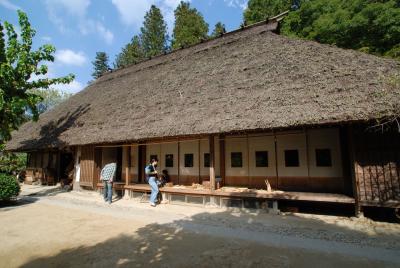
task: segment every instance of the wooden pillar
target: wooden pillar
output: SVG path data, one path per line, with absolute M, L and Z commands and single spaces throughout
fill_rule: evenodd
M 215 189 L 215 151 L 214 140 L 214 136 L 210 135 L 209 138 L 209 143 L 210 161 L 210 191 L 214 191 Z
M 178 172 L 177 176 L 178 186 L 180 183 L 180 167 L 181 169 L 180 164 L 180 142 L 178 139 L 178 145 L 177 143 L 178 148 L 178 152 L 177 165 L 178 169 L 177 174 Z
M 353 196 L 355 199 L 355 216 L 358 217 L 362 215 L 361 208 L 359 201 L 359 187 L 358 182 L 356 176 L 356 163 L 355 154 L 354 135 L 353 128 L 352 126 L 348 126 L 348 137 L 349 157 L 351 166 L 350 171 L 351 169 L 351 175 L 353 190 Z
M 278 155 L 277 138 L 276 133 L 277 132 L 273 131 L 274 143 L 274 149 L 275 165 L 276 181 L 276 189 L 279 189 L 279 178 L 278 161 Z
M 124 156 L 125 164 L 124 162 L 125 170 L 125 183 L 128 187 L 129 183 L 129 179 L 130 161 L 130 153 L 131 147 L 129 146 L 127 147 L 123 147 L 124 149 Z
M 225 137 L 222 135 L 220 135 L 219 138 L 219 145 L 220 152 L 219 150 L 220 166 L 220 174 L 222 185 L 223 187 L 225 184 L 225 175 L 226 171 L 225 166 Z

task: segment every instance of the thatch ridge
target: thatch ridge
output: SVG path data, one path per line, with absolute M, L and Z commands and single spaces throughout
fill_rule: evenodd
M 72 145 L 132 142 L 155 138 L 281 128 L 371 120 L 392 115 L 399 106 L 400 92 L 388 82 L 389 78 L 399 74 L 400 64 L 396 61 L 309 41 L 283 37 L 270 32 L 266 23 L 249 28 L 158 57 L 106 74 L 70 99 L 42 115 L 37 123 L 29 121 L 13 134 L 13 139 L 6 145 L 9 150 L 25 150 Z

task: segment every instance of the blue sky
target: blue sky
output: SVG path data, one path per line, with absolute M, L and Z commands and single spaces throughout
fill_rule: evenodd
M 91 79 L 92 64 L 96 51 L 104 51 L 109 55 L 111 64 L 124 45 L 129 42 L 133 35 L 138 33 L 143 21 L 143 17 L 152 4 L 156 4 L 161 9 L 168 26 L 168 30 L 171 36 L 174 20 L 173 11 L 181 0 L 40 0 L 0 0 L 0 20 L 9 22 L 14 25 L 18 25 L 17 9 L 21 9 L 27 13 L 33 27 L 37 32 L 34 42 L 35 47 L 48 43 L 53 44 L 57 49 L 55 62 L 49 64 L 49 77 L 61 76 L 71 73 L 75 74 L 76 78 L 70 85 L 58 85 L 57 88 L 71 93 L 75 93 L 83 89 Z M 228 31 L 238 28 L 242 20 L 242 13 L 247 4 L 247 0 L 190 0 L 191 5 L 202 13 L 211 31 L 218 20 L 225 24 Z

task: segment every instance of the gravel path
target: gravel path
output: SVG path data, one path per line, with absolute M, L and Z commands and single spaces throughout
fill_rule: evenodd
M 58 238 L 45 238 L 55 251 L 38 244 L 38 248 L 43 248 L 39 256 L 19 259 L 25 260 L 25 264 L 36 264 L 40 267 L 46 267 L 50 256 L 51 264 L 67 261 L 71 249 L 77 256 L 83 253 L 74 248 L 103 250 L 98 243 L 110 243 L 116 236 L 128 236 L 132 239 L 121 240 L 115 247 L 130 246 L 140 244 L 147 245 L 140 251 L 124 256 L 127 264 L 152 264 L 163 267 L 186 266 L 190 263 L 202 267 L 221 265 L 225 267 L 239 266 L 256 267 L 267 262 L 274 267 L 307 266 L 318 263 L 328 267 L 340 266 L 359 267 L 395 267 L 400 265 L 400 224 L 374 222 L 366 219 L 301 214 L 285 215 L 273 215 L 260 211 L 232 209 L 208 208 L 177 205 L 161 205 L 153 209 L 146 203 L 140 203 L 136 200 L 117 200 L 111 205 L 105 204 L 96 192 L 64 192 L 54 188 L 24 188 L 20 202 L 21 206 L 0 208 L 0 237 L 11 238 L 11 242 L 0 249 L 0 258 L 8 259 L 11 266 L 3 266 L 0 262 L 0 267 L 11 267 L 23 265 L 9 256 L 10 252 L 20 251 L 21 239 L 27 238 L 35 241 L 32 235 L 35 217 L 34 213 L 37 209 L 40 224 L 48 227 L 42 230 L 44 235 L 48 232 L 56 232 L 46 217 L 58 218 L 56 226 L 70 230 L 70 235 L 60 239 L 65 239 L 64 245 L 54 246 Z M 103 219 L 111 221 L 105 225 L 119 226 L 102 238 L 102 232 L 90 239 L 80 239 L 78 243 L 71 243 L 71 236 L 86 237 L 80 228 L 69 226 L 78 223 L 92 232 L 93 226 L 102 225 Z M 97 262 L 97 254 L 87 253 L 90 262 Z M 17 226 L 10 226 L 9 221 L 17 222 L 24 217 L 27 222 L 19 222 Z M 110 258 L 108 264 L 117 264 L 116 258 Z M 178 258 L 174 258 L 174 252 L 184 254 Z M 15 228 L 24 229 L 21 234 Z M 41 211 L 46 216 L 40 218 Z M 98 242 L 93 245 L 92 240 Z M 118 261 L 124 259 L 119 256 Z M 148 263 L 149 258 L 154 261 Z M 152 244 L 159 245 L 153 248 Z

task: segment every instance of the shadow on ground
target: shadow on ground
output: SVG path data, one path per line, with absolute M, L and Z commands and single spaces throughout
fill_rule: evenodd
M 6 201 L 0 201 L 0 211 L 8 211 L 13 209 L 16 208 L 24 206 L 37 202 L 40 198 L 40 197 L 49 196 L 55 196 L 58 194 L 68 192 L 60 187 L 53 187 L 49 188 L 43 187 L 38 186 L 40 190 L 34 191 L 30 193 L 20 194 L 17 198 L 16 200 Z
M 257 234 L 261 237 L 268 233 L 279 235 L 287 235 L 299 238 L 315 238 L 351 244 L 355 246 L 372 245 L 389 249 L 395 251 L 400 249 L 397 237 L 380 235 L 381 242 L 373 235 L 353 230 L 335 223 L 327 223 L 322 220 L 298 218 L 294 216 L 272 216 L 269 218 L 276 223 L 261 222 L 259 213 L 234 210 L 229 210 L 219 213 L 200 213 L 191 217 L 165 224 L 150 224 L 126 234 L 120 235 L 90 246 L 79 246 L 63 250 L 53 256 L 35 258 L 20 267 L 295 267 L 308 267 L 312 265 L 318 267 L 378 267 L 386 263 L 369 260 L 365 258 L 348 257 L 331 253 L 324 253 L 314 250 L 297 249 L 268 244 L 257 243 Z M 290 224 L 285 221 L 298 221 L 300 225 Z M 107 229 L 100 229 L 99 232 L 107 234 Z M 276 224 L 277 217 L 281 220 L 283 224 Z M 251 231 L 252 234 L 247 235 L 246 231 Z

